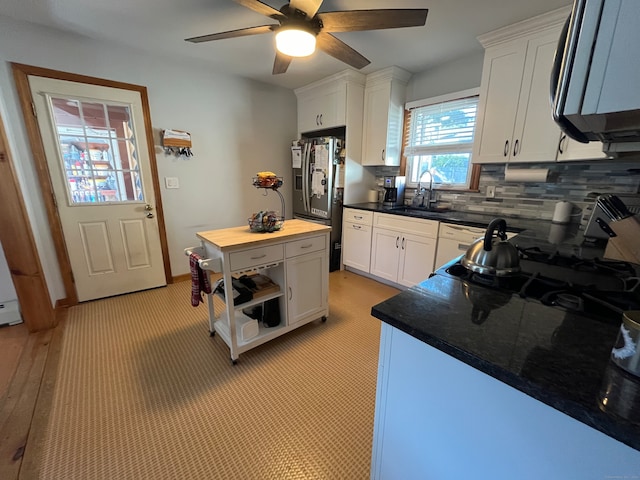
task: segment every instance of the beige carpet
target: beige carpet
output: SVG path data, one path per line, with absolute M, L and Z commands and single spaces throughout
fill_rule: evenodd
M 20 478 L 73 479 L 369 479 L 380 323 L 369 314 L 371 306 L 398 292 L 394 289 L 347 272 L 330 273 L 330 317 L 325 324 L 318 320 L 241 355 L 237 365 L 231 366 L 228 349 L 219 336 L 208 337 L 207 306 L 190 307 L 190 282 L 183 282 L 159 289 L 87 303 L 71 308 L 61 339 L 53 388 L 41 396 L 27 446 Z

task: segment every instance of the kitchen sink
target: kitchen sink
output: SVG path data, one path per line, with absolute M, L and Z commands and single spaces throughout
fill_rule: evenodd
M 424 212 L 422 213 L 445 213 L 451 211 L 450 207 L 444 207 L 434 206 L 427 208 L 428 207 L 406 206 L 398 206 L 391 209 L 393 211 L 405 212 L 416 213 Z
M 452 210 L 448 207 L 442 207 L 432 206 L 431 208 L 410 206 L 398 206 L 390 209 L 391 212 L 409 216 L 430 219 L 444 219 L 442 218 L 452 219 L 446 214 L 453 214 L 455 210 Z

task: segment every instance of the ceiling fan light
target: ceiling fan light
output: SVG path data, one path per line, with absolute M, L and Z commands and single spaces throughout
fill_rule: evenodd
M 315 51 L 316 37 L 313 33 L 305 30 L 294 28 L 279 29 L 275 36 L 276 47 L 281 53 L 293 57 L 303 57 L 311 55 Z

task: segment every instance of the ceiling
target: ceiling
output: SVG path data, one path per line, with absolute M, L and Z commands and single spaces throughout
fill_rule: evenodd
M 295 59 L 285 74 L 271 75 L 274 56 L 273 33 L 197 44 L 185 42 L 185 38 L 223 31 L 275 23 L 270 19 L 229 0 L 1 0 L 0 14 L 10 17 L 104 41 L 113 42 L 173 59 L 179 57 L 185 62 L 196 62 L 219 72 L 237 75 L 289 88 L 296 88 L 350 67 L 319 51 L 306 59 Z M 467 56 L 483 50 L 475 37 L 490 31 L 572 3 L 567 0 L 325 0 L 319 11 L 350 10 L 384 8 L 429 8 L 427 24 L 423 27 L 341 33 L 334 34 L 369 59 L 372 63 L 360 71 L 367 74 L 395 64 L 413 73 L 422 72 L 446 62 Z M 278 10 L 287 0 L 261 0 Z

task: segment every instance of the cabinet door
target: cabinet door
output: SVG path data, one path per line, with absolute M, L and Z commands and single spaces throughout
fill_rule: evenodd
M 325 250 L 295 257 L 287 260 L 287 310 L 288 324 L 291 325 L 313 317 L 319 317 L 327 314 L 328 296 L 328 265 L 327 252 Z
M 368 225 L 354 223 L 348 222 L 344 222 L 343 227 L 342 258 L 344 264 L 365 272 L 369 272 L 370 266 L 370 261 L 372 233 L 372 227 Z
M 379 228 L 374 228 L 372 239 L 371 264 L 370 273 L 379 277 L 393 282 L 397 282 L 398 265 L 400 254 L 400 245 L 402 234 L 396 231 Z
M 573 161 L 605 159 L 611 158 L 602 150 L 603 146 L 602 142 L 597 141 L 593 141 L 585 144 L 572 139 L 565 134 L 562 134 L 558 147 L 558 151 L 556 160 L 559 162 L 568 161 Z
M 385 159 L 393 160 L 393 152 L 387 152 L 387 144 L 389 121 L 389 111 L 391 99 L 391 83 L 389 82 L 365 88 L 364 126 L 363 135 L 363 157 L 362 164 L 371 166 L 387 164 Z M 398 155 L 394 157 L 399 160 Z M 399 166 L 399 162 L 394 164 Z
M 407 234 L 403 234 L 401 239 L 400 250 L 400 255 L 398 269 L 398 283 L 407 286 L 413 286 L 427 279 L 433 271 L 437 243 L 437 239 L 430 238 L 417 235 Z
M 523 39 L 504 46 L 487 49 L 484 61 L 473 155 L 472 159 L 473 163 L 503 163 L 507 161 L 512 145 L 512 139 L 525 60 L 527 43 Z
M 522 84 L 512 140 L 510 163 L 522 162 L 549 161 L 555 160 L 560 131 L 553 119 L 549 97 L 551 72 L 554 55 L 558 40 L 559 32 L 553 32 L 528 41 L 526 61 L 522 78 Z
M 338 113 L 339 112 L 338 103 L 340 100 L 339 90 L 335 89 L 331 90 L 324 89 L 323 91 L 311 93 L 298 99 L 298 125 L 300 133 L 338 126 L 344 124 L 344 118 L 340 121 Z

